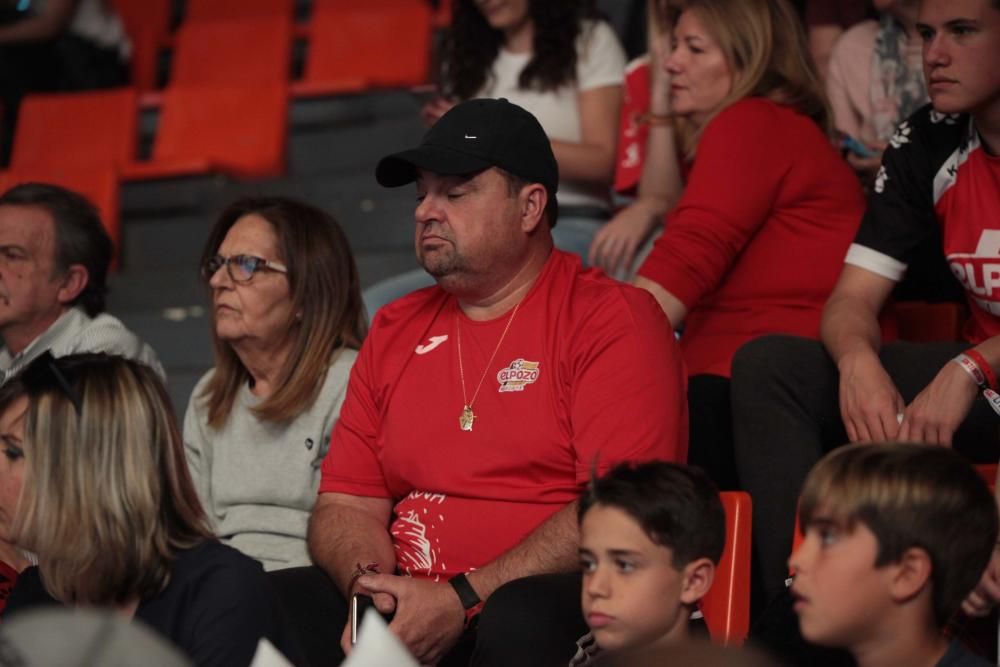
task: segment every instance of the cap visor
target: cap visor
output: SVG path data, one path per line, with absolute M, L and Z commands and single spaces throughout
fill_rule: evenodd
M 475 173 L 491 167 L 492 163 L 482 158 L 448 148 L 437 146 L 424 145 L 415 149 L 400 152 L 383 158 L 376 167 L 376 181 L 384 187 L 397 187 L 416 181 L 418 168 L 442 175 L 457 175 Z

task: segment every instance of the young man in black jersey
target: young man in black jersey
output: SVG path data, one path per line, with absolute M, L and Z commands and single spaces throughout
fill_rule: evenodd
M 746 345 L 734 359 L 732 383 L 736 451 L 741 481 L 754 497 L 754 543 L 765 595 L 772 598 L 784 589 L 797 498 L 807 472 L 824 452 L 845 442 L 897 441 L 931 443 L 953 447 L 976 462 L 998 461 L 998 418 L 982 394 L 997 385 L 996 370 L 1000 367 L 1000 19 L 1000 0 L 923 0 L 917 28 L 923 41 L 925 74 L 932 103 L 901 124 L 886 151 L 866 213 L 839 280 L 824 309 L 821 344 L 791 337 L 766 337 Z M 964 287 L 971 314 L 961 343 L 882 343 L 879 316 L 920 241 L 938 234 L 951 271 Z M 1000 557 L 996 556 L 978 588 L 963 605 L 968 613 L 985 613 L 1000 596 Z

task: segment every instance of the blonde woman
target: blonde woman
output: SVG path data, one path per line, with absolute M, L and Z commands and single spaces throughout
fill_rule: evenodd
M 300 658 L 281 617 L 264 572 L 256 562 L 214 539 L 187 470 L 181 439 L 164 387 L 152 370 L 131 360 L 99 354 L 74 355 L 57 359 L 45 353 L 0 395 L 4 446 L 17 445 L 23 458 L 23 481 L 15 507 L 3 511 L 14 516 L 9 537 L 19 546 L 38 554 L 38 565 L 22 571 L 8 602 L 5 618 L 41 604 L 110 608 L 141 621 L 178 646 L 198 665 L 248 665 L 261 638 L 267 638 L 294 661 Z
M 707 468 L 721 488 L 737 487 L 729 414 L 729 376 L 732 356 L 743 343 L 762 334 L 782 331 L 817 338 L 822 307 L 839 273 L 843 258 L 858 226 L 864 205 L 858 181 L 828 140 L 831 124 L 822 87 L 809 61 L 805 36 L 794 9 L 784 0 L 690 0 L 674 25 L 674 47 L 660 63 L 670 78 L 669 111 L 676 125 L 664 125 L 659 131 L 684 138 L 680 145 L 688 165 L 682 196 L 667 217 L 665 231 L 640 269 L 635 283 L 651 292 L 676 328 L 684 327 L 681 345 L 688 371 L 691 438 L 689 461 Z

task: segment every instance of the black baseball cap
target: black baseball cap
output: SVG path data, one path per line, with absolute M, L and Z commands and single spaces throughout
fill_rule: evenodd
M 471 174 L 496 166 L 527 181 L 544 185 L 551 195 L 558 189 L 558 168 L 549 140 L 537 119 L 529 112 L 505 99 L 491 99 L 481 98 L 459 103 L 442 116 L 426 133 L 419 147 L 392 154 L 379 161 L 376 170 L 376 180 L 385 187 L 397 187 L 416 181 L 418 168 L 443 175 Z

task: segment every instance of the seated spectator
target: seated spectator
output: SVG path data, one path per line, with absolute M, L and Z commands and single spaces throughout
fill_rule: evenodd
M 630 62 L 626 69 L 625 93 L 621 123 L 623 129 L 619 148 L 615 187 L 636 193 L 635 199 L 598 231 L 590 248 L 589 264 L 602 268 L 610 275 L 631 279 L 637 266 L 648 252 L 647 242 L 662 226 L 664 215 L 675 205 L 681 194 L 682 184 L 680 153 L 669 105 L 670 78 L 662 64 L 670 50 L 674 19 L 679 7 L 683 7 L 685 0 L 648 0 L 648 54 Z
M 0 386 L 47 349 L 56 357 L 79 352 L 104 352 L 138 360 L 150 366 L 163 378 L 164 373 L 153 350 L 134 335 L 117 319 L 105 313 L 106 280 L 112 256 L 112 243 L 93 205 L 80 195 L 55 185 L 32 183 L 19 185 L 0 195 L 0 339 Z
M 805 0 L 805 22 L 807 27 L 809 51 L 821 80 L 825 80 L 828 73 L 830 57 L 836 43 L 843 33 L 852 26 L 874 15 L 870 0 Z
M 943 631 L 975 586 L 993 553 L 998 531 L 997 504 L 976 472 L 956 454 L 938 446 L 894 444 L 848 446 L 828 455 L 808 474 L 799 506 L 805 539 L 788 562 L 795 573 L 792 591 L 803 636 L 816 643 L 849 649 L 860 667 L 894 667 L 900 665 L 935 665 L 939 667 L 985 667 L 994 663 L 969 653 L 958 639 L 949 640 Z
M 441 95 L 424 105 L 422 116 L 429 127 L 458 101 L 479 98 L 505 98 L 534 114 L 549 137 L 558 165 L 560 197 L 557 226 L 551 230 L 556 246 L 586 259 L 594 234 L 610 216 L 610 191 L 614 171 L 625 56 L 611 26 L 597 17 L 593 0 L 516 0 L 489 4 L 476 0 L 457 0 L 452 22 L 444 37 L 441 52 Z M 365 291 L 369 313 L 413 290 L 434 284 L 432 279 L 420 269 L 387 280 Z
M 995 222 L 1000 203 L 996 154 L 1000 154 L 1000 81 L 993 75 L 1000 58 L 1000 0 L 972 0 L 960 4 L 944 0 L 922 0 L 917 28 L 924 41 L 924 64 L 932 102 L 902 124 L 887 149 L 860 230 L 845 259 L 839 280 L 823 311 L 822 342 L 787 336 L 764 337 L 743 347 L 733 361 L 732 405 L 740 480 L 753 497 L 753 545 L 761 570 L 762 593 L 772 599 L 783 593 L 797 500 L 805 475 L 824 453 L 847 442 L 913 441 L 952 446 L 974 461 L 996 463 L 1000 446 L 996 415 L 981 390 L 997 384 L 995 371 L 1000 365 L 1000 295 L 995 286 L 998 239 Z M 915 247 L 940 232 L 950 267 L 965 289 L 971 315 L 960 343 L 882 343 L 878 317 L 895 284 L 905 275 Z
M 860 141 L 862 145 L 855 149 L 849 144 L 842 144 L 848 161 L 866 180 L 871 180 L 881 163 L 882 152 L 888 144 L 899 124 L 928 101 L 922 68 L 921 41 L 916 31 L 916 23 L 919 0 L 876 0 L 874 5 L 881 13 L 880 19 L 862 21 L 849 29 L 838 39 L 831 54 L 826 86 L 836 129 L 847 137 Z M 867 149 L 868 155 L 858 154 L 861 149 Z
M 260 561 L 268 570 L 310 564 L 306 543 L 307 524 L 319 484 L 319 467 L 328 450 L 330 435 L 345 395 L 349 374 L 366 331 L 357 271 L 346 237 L 331 216 L 311 206 L 284 198 L 261 198 L 236 201 L 222 212 L 209 235 L 202 258 L 202 274 L 212 291 L 215 368 L 206 373 L 193 390 L 184 422 L 184 439 L 191 477 L 219 539 Z
M 716 565 L 725 545 L 725 514 L 716 489 L 701 470 L 663 462 L 653 462 L 639 465 L 621 464 L 593 482 L 579 503 L 580 535 L 580 561 L 583 572 L 582 609 L 592 633 L 579 642 L 581 649 L 572 665 L 583 665 L 594 653 L 584 649 L 591 640 L 601 651 L 619 651 L 647 647 L 677 646 L 690 639 L 689 618 L 712 584 Z
M 555 216 L 558 172 L 550 141 L 533 115 L 506 100 L 478 99 L 456 105 L 429 130 L 420 146 L 382 159 L 375 178 L 387 188 L 416 183 L 417 257 L 438 284 L 400 299 L 379 311 L 360 353 L 323 467 L 319 498 L 310 522 L 309 550 L 320 569 L 299 568 L 272 573 L 314 644 L 309 656 L 331 655 L 330 627 L 344 627 L 343 645 L 349 635 L 347 600 L 355 593 L 371 594 L 380 612 L 396 611 L 390 627 L 422 664 L 473 659 L 473 664 L 564 664 L 572 657 L 574 641 L 586 631 L 580 612 L 576 502 L 595 465 L 601 472 L 622 461 L 681 460 L 687 451 L 681 363 L 665 317 L 648 294 L 581 267 L 578 259 L 554 248 L 549 230 Z
M 688 372 L 691 434 L 690 462 L 706 469 L 721 489 L 736 488 L 729 401 L 730 362 L 739 346 L 756 336 L 772 332 L 795 332 L 803 336 L 818 337 L 821 308 L 832 287 L 863 210 L 863 199 L 857 179 L 828 140 L 829 122 L 824 95 L 805 54 L 805 39 L 797 16 L 785 0 L 693 0 L 687 3 L 674 29 L 676 47 L 662 65 L 671 81 L 670 110 L 689 139 L 684 152 L 693 163 L 680 199 L 634 283 L 652 292 L 675 328 L 685 325 L 681 343 Z M 669 125 L 658 130 L 666 135 L 674 132 Z
M 16 544 L 38 554 L 39 564 L 22 572 L 8 601 L 4 617 L 11 618 L 26 610 L 53 604 L 113 609 L 124 616 L 137 619 L 177 645 L 196 665 L 248 665 L 262 637 L 266 637 L 294 661 L 300 660 L 263 571 L 256 562 L 214 539 L 187 471 L 181 439 L 163 384 L 147 366 L 116 356 L 85 354 L 55 359 L 46 353 L 3 389 L 0 412 L 14 414 L 3 417 L 5 446 L 18 445 L 23 457 L 23 483 L 16 506 L 4 509 L 13 515 L 11 537 Z
M 3 106 L 2 155 L 4 166 L 8 162 L 21 99 L 29 92 L 71 91 L 113 87 L 127 84 L 129 79 L 128 65 L 131 46 L 121 21 L 109 0 L 0 0 L 0 102 Z

